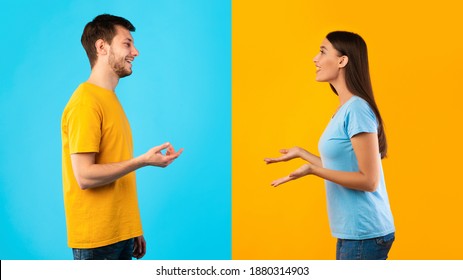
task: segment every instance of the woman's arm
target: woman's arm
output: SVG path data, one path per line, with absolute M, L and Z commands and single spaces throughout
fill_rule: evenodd
M 323 167 L 322 162 L 320 157 L 313 154 L 307 151 L 306 150 L 301 148 L 300 157 L 301 158 L 312 164 L 316 166 Z
M 351 189 L 370 192 L 374 192 L 378 186 L 380 170 L 380 159 L 379 155 L 377 133 L 360 133 L 351 138 L 352 145 L 358 162 L 359 170 L 358 172 L 353 172 L 339 171 L 328 169 L 312 164 L 306 164 L 304 165 L 294 172 L 287 176 L 276 180 L 272 182 L 272 186 L 276 186 L 301 177 L 312 174 L 335 183 Z

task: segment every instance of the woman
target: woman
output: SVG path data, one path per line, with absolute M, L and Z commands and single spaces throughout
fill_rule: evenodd
M 288 176 L 275 180 L 271 185 L 276 186 L 307 175 L 315 175 L 325 180 L 330 227 L 334 237 L 338 238 L 337 244 L 336 259 L 386 259 L 395 237 L 395 229 L 387 195 L 381 161 L 387 155 L 387 143 L 382 119 L 374 99 L 369 72 L 367 49 L 365 42 L 359 35 L 349 32 L 337 31 L 328 34 L 321 44 L 320 51 L 313 59 L 316 67 L 316 81 L 321 82 L 328 82 L 335 94 L 339 97 L 340 105 L 334 114 L 319 141 L 320 158 L 313 154 L 299 147 L 281 150 L 282 156 L 275 158 L 265 158 L 267 164 L 301 158 L 308 162 Z

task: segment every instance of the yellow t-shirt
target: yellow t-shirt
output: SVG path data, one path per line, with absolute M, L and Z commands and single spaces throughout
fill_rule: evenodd
M 73 171 L 71 161 L 71 153 L 96 152 L 96 163 L 100 164 L 124 161 L 133 158 L 133 146 L 130 126 L 119 100 L 114 92 L 86 82 L 80 85 L 73 94 L 63 112 L 61 125 L 62 143 L 62 163 L 64 199 L 68 238 L 68 245 L 72 248 L 94 248 L 107 245 L 138 236 L 143 235 L 136 191 L 135 171 L 130 173 L 110 184 L 92 189 L 82 190 L 77 183 Z

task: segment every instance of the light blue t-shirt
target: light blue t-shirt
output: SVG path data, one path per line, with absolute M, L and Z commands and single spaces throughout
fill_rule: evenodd
M 395 231 L 394 223 L 388 199 L 382 166 L 380 166 L 380 180 L 376 192 L 368 192 L 349 189 L 327 180 L 325 182 L 327 197 L 328 213 L 332 235 L 337 238 L 358 240 L 378 237 L 386 235 Z M 335 170 L 353 172 L 359 171 L 358 164 L 350 139 L 358 133 L 377 133 L 378 124 L 374 113 L 366 101 L 359 97 L 353 96 L 342 106 L 330 121 L 319 141 L 319 150 L 324 168 Z

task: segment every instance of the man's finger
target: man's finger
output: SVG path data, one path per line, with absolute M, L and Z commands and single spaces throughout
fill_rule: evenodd
M 184 148 L 180 148 L 182 149 L 179 149 L 178 153 L 177 151 L 178 157 L 184 150 Z
M 166 155 L 169 155 L 175 153 L 175 151 L 172 145 L 170 145 L 167 149 Z
M 141 257 L 143 257 L 146 253 L 146 241 L 143 240 L 142 245 L 142 253 Z
M 158 152 L 167 148 L 171 145 L 169 142 L 167 142 L 163 144 L 155 147 L 153 149 L 157 152 Z

